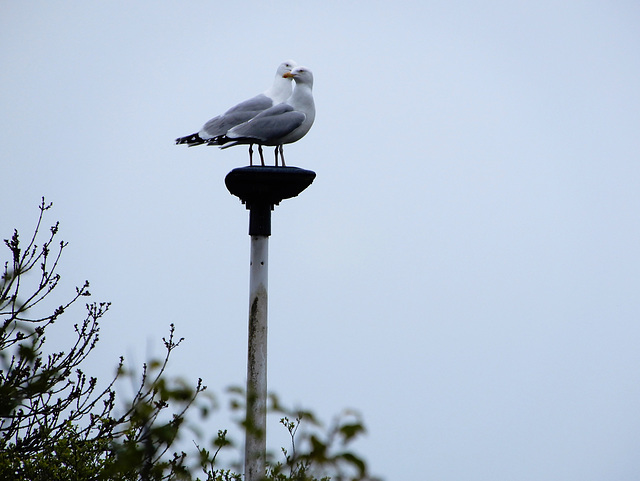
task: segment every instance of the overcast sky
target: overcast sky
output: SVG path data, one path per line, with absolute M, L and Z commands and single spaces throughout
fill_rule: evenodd
M 390 480 L 590 481 L 635 479 L 640 469 L 640 4 L 633 1 L 582 1 L 232 2 L 195 1 L 23 2 L 5 0 L 0 3 L 0 155 L 1 169 L 0 236 L 7 239 L 15 226 L 27 237 L 34 225 L 41 195 L 55 203 L 49 221 L 61 220 L 61 237 L 70 242 L 61 266 L 66 292 L 89 278 L 95 300 L 110 300 L 114 306 L 102 325 L 101 342 L 86 370 L 108 377 L 121 354 L 134 364 L 162 353 L 161 339 L 173 321 L 185 342 L 175 354 L 171 372 L 203 380 L 214 391 L 245 382 L 249 244 L 247 211 L 223 186 L 226 173 L 247 163 L 247 149 L 173 146 L 173 139 L 197 131 L 206 120 L 270 86 L 277 64 L 291 58 L 315 72 L 316 123 L 304 139 L 285 148 L 287 163 L 317 172 L 315 183 L 297 199 L 284 201 L 274 212 L 270 250 L 269 387 L 288 403 L 309 406 L 326 418 L 348 406 L 361 410 L 369 431 L 358 447 L 374 472 Z M 65 346 L 66 328 L 58 323 L 49 340 Z

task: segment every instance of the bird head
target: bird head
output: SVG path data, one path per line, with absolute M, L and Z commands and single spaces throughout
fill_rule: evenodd
M 287 60 L 289 61 L 282 62 L 279 66 L 277 70 L 277 75 L 285 78 L 285 74 L 290 73 L 292 69 L 294 69 L 297 65 L 296 61 L 291 60 Z
M 283 75 L 284 78 L 292 78 L 296 80 L 296 82 L 310 83 L 311 85 L 313 82 L 313 76 L 311 71 L 307 67 L 301 66 L 299 67 L 295 67 L 292 71 L 288 72 Z

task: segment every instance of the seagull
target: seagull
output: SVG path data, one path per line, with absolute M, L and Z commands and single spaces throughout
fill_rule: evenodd
M 291 96 L 284 102 L 263 111 L 251 119 L 232 128 L 224 135 L 208 142 L 211 145 L 220 145 L 221 149 L 243 144 L 258 144 L 259 150 L 262 156 L 262 146 L 275 146 L 275 165 L 278 166 L 278 152 L 282 161 L 282 166 L 286 166 L 283 151 L 283 145 L 295 142 L 305 136 L 313 124 L 315 117 L 315 106 L 312 94 L 313 82 L 313 74 L 309 68 L 300 66 L 283 75 L 284 78 L 293 78 L 296 83 Z
M 247 121 L 263 111 L 288 99 L 292 92 L 292 77 L 286 76 L 298 64 L 289 59 L 278 66 L 272 86 L 266 91 L 240 103 L 218 116 L 206 122 L 200 131 L 191 135 L 176 139 L 176 144 L 186 144 L 190 147 L 207 143 L 226 134 L 231 128 Z M 252 144 L 249 144 L 250 165 L 252 160 L 253 151 Z M 264 160 L 260 148 L 261 161 L 264 166 Z

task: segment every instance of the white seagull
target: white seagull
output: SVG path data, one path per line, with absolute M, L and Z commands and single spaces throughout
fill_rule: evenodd
M 275 146 L 275 165 L 278 166 L 278 151 L 284 167 L 283 144 L 293 143 L 301 139 L 310 130 L 315 118 L 315 107 L 312 93 L 313 83 L 313 73 L 306 67 L 300 66 L 283 75 L 284 78 L 293 78 L 296 84 L 292 94 L 285 102 L 274 106 L 260 113 L 251 119 L 230 129 L 225 135 L 207 142 L 212 145 L 220 145 L 222 149 L 243 144 L 258 144 L 259 150 L 262 156 L 262 146 Z
M 240 103 L 218 116 L 206 122 L 198 133 L 176 139 L 176 144 L 186 144 L 190 147 L 213 142 L 218 138 L 225 135 L 230 129 L 254 117 L 260 113 L 288 99 L 292 92 L 292 77 L 285 76 L 297 65 L 292 59 L 279 64 L 272 86 L 268 90 Z M 253 152 L 252 145 L 249 144 L 250 163 L 252 166 L 252 156 Z M 261 151 L 262 166 L 264 164 Z

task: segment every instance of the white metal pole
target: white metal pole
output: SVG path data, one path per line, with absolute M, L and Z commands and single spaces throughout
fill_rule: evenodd
M 245 481 L 261 481 L 265 475 L 266 431 L 267 366 L 267 345 L 268 271 L 268 235 L 251 235 L 250 275 L 250 292 L 249 315 L 247 383 L 245 466 Z
M 268 259 L 268 239 L 271 234 L 271 210 L 283 200 L 297 196 L 311 184 L 317 175 L 313 172 L 294 167 L 250 167 L 236 168 L 225 177 L 225 183 L 230 192 L 240 198 L 250 211 L 249 224 L 249 233 L 251 239 L 250 292 L 249 315 L 246 420 L 245 463 L 245 481 L 261 481 L 265 478 L 266 438 L 267 359 Z

